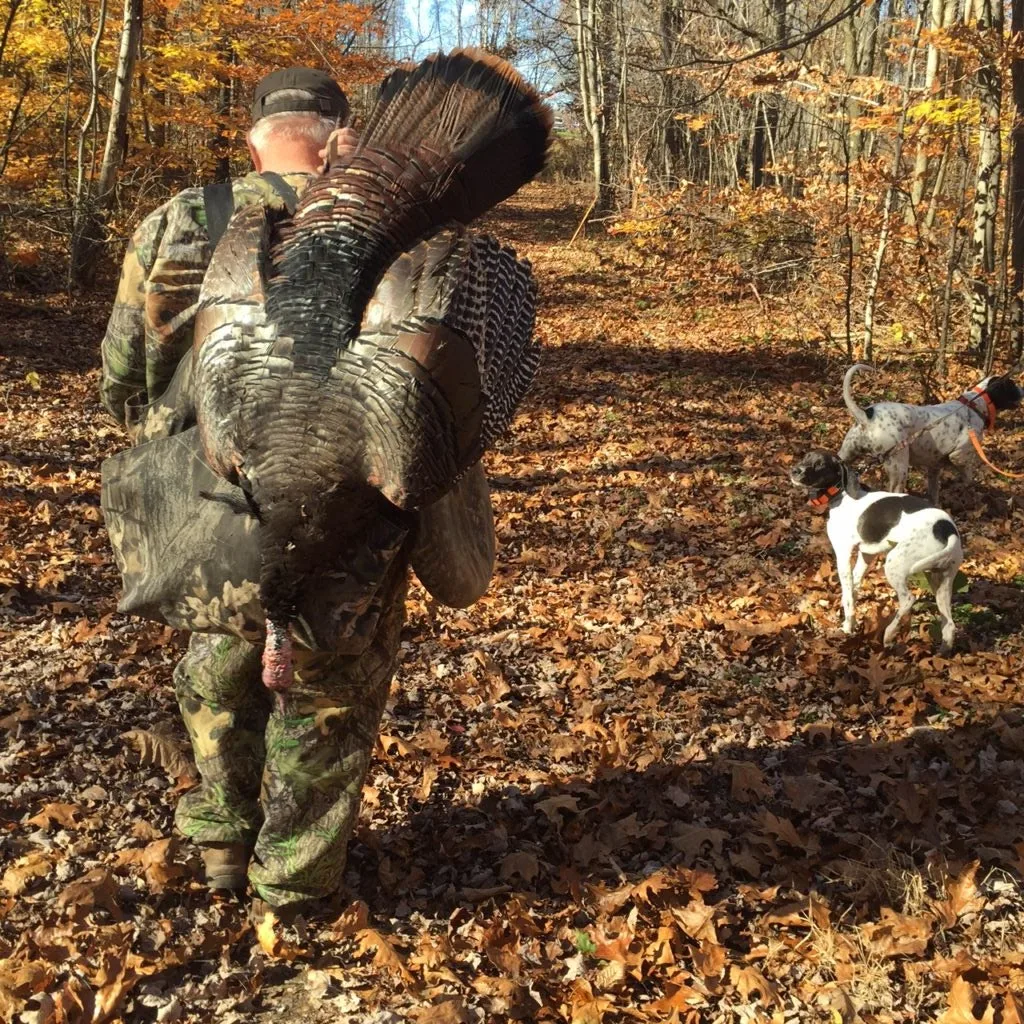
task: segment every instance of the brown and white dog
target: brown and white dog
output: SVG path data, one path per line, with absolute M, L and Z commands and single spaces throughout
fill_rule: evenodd
M 1012 409 L 1021 403 L 1024 393 L 1010 377 L 991 375 L 953 401 L 925 407 L 885 401 L 862 409 L 855 400 L 851 388 L 853 377 L 860 371 L 875 372 L 875 368 L 864 364 L 854 364 L 845 373 L 843 388 L 844 401 L 855 422 L 846 435 L 838 453 L 843 462 L 852 462 L 865 456 L 884 458 L 890 492 L 905 493 L 909 466 L 923 468 L 927 472 L 929 500 L 936 505 L 938 501 L 941 468 L 948 465 L 958 470 L 962 481 L 970 484 L 980 460 L 968 434 L 972 428 L 980 441 L 983 431 L 994 426 L 997 412 Z
M 827 533 L 835 554 L 842 591 L 843 618 L 842 627 L 847 634 L 853 632 L 856 589 L 877 555 L 885 553 L 885 573 L 899 600 L 897 614 L 885 629 L 884 642 L 888 646 L 915 602 L 908 579 L 916 573 L 926 573 L 942 618 L 942 648 L 949 651 L 953 644 L 952 598 L 955 578 L 964 556 L 960 536 L 952 517 L 920 497 L 884 492 L 867 492 L 860 486 L 856 475 L 841 459 L 826 451 L 811 451 L 791 470 L 790 481 L 811 491 L 810 505 L 828 510 Z

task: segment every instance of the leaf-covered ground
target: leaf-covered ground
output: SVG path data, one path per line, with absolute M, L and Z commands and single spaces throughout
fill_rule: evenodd
M 880 571 L 869 577 L 861 598 L 862 634 L 836 634 L 837 583 L 822 524 L 788 483 L 786 468 L 810 446 L 836 446 L 849 422 L 838 392 L 844 359 L 803 339 L 782 297 L 736 304 L 694 268 L 641 266 L 622 242 L 568 241 L 580 211 L 563 191 L 533 186 L 502 211 L 492 226 L 534 260 L 541 286 L 545 368 L 512 433 L 488 460 L 499 526 L 500 566 L 489 596 L 467 612 L 431 608 L 417 589 L 342 898 L 285 940 L 253 934 L 242 903 L 212 902 L 199 881 L 197 851 L 172 833 L 172 806 L 193 779 L 169 681 L 184 638 L 116 613 L 117 584 L 98 506 L 100 460 L 124 444 L 96 404 L 96 351 L 105 313 L 101 299 L 67 305 L 2 297 L 5 341 L 0 370 L 0 1020 L 21 1022 L 282 1020 L 376 1022 L 875 1021 L 1018 1022 L 1024 988 L 1024 717 L 1020 714 L 1024 560 L 1018 487 L 987 472 L 972 492 L 951 485 L 945 493 L 967 539 L 969 590 L 958 597 L 959 642 L 952 658 L 935 657 L 928 633 L 934 605 L 923 599 L 902 644 L 883 652 L 878 633 L 893 605 Z M 1014 416 L 986 442 L 997 465 L 1024 467 L 1024 448 Z M 914 378 L 891 365 L 884 383 L 891 395 L 919 400 Z M 975 382 L 960 366 L 945 388 Z

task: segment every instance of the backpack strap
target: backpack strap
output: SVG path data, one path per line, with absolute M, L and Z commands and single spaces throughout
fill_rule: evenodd
M 235 209 L 232 181 L 203 186 L 203 197 L 208 235 L 212 246 L 215 247 L 224 233 Z M 298 200 L 297 191 L 277 172 L 264 171 L 259 175 L 283 201 L 288 214 L 294 213 Z
M 275 172 L 265 171 L 260 173 L 260 177 L 269 183 L 277 194 L 283 199 L 287 212 L 293 214 L 298 202 L 298 194 L 293 186 L 288 183 L 281 175 Z
M 203 200 L 208 234 L 212 248 L 216 247 L 226 228 L 234 211 L 234 200 L 232 183 L 229 181 L 203 186 Z

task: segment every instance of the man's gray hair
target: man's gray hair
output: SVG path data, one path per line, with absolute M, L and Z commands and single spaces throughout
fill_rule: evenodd
M 306 111 L 274 113 L 263 117 L 252 126 L 248 135 L 249 142 L 257 150 L 263 150 L 271 140 L 288 141 L 297 141 L 308 140 L 317 144 L 321 147 L 325 145 L 330 134 L 338 125 L 337 119 Z M 308 98 L 308 94 L 301 90 L 279 90 L 274 93 L 275 101 L 292 98 Z

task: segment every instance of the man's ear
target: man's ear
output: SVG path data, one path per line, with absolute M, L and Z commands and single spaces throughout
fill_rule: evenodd
M 261 173 L 263 168 L 263 162 L 258 151 L 253 145 L 248 135 L 247 134 L 246 142 L 254 168 L 257 173 Z

